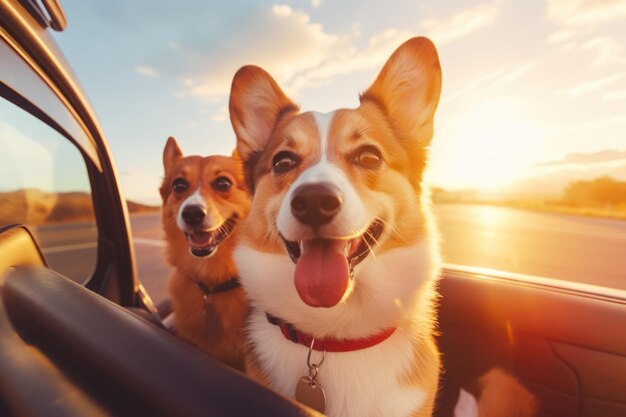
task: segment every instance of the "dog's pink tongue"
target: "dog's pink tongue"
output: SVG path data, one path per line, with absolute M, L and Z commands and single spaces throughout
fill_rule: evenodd
M 345 243 L 340 241 L 314 240 L 305 243 L 303 252 L 296 265 L 294 280 L 297 291 L 303 301 L 307 304 L 314 307 L 332 307 L 340 301 L 346 290 L 349 279 L 349 266 L 343 251 Z

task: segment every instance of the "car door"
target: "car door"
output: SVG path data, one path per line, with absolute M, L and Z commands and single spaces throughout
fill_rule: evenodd
M 480 395 L 477 379 L 493 368 L 502 368 L 516 377 L 537 399 L 539 416 L 595 416 L 616 417 L 626 415 L 626 292 L 618 289 L 472 267 L 449 266 L 444 271 L 441 283 L 440 328 L 441 335 L 439 341 L 443 356 L 444 370 L 442 377 L 441 402 L 437 416 L 451 416 L 461 387 Z

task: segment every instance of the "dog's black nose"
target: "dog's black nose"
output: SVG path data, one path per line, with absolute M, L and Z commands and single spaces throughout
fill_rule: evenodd
M 294 190 L 291 202 L 291 210 L 293 215 L 302 223 L 316 228 L 331 221 L 340 210 L 343 198 L 340 190 L 335 185 L 328 183 L 315 183 L 313 184 L 304 184 L 299 186 Z
M 183 209 L 182 216 L 183 220 L 190 226 L 197 226 L 203 222 L 207 214 L 205 207 L 198 205 L 188 205 Z

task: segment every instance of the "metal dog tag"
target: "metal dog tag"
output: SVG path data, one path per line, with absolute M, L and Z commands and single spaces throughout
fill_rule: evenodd
M 217 312 L 213 303 L 205 298 L 204 307 L 204 320 L 205 326 L 207 333 L 210 338 L 215 338 L 219 335 L 220 329 L 219 316 L 218 318 Z
M 308 376 L 303 376 L 298 382 L 296 388 L 296 395 L 295 393 L 296 400 L 322 413 L 325 411 L 326 397 L 325 392 L 322 386 Z
M 326 397 L 325 392 L 322 386 L 317 381 L 319 370 L 324 361 L 326 354 L 325 349 L 322 353 L 322 356 L 318 363 L 312 363 L 311 357 L 315 342 L 315 338 L 313 338 L 309 347 L 307 358 L 308 376 L 304 376 L 300 378 L 296 386 L 296 392 L 295 394 L 296 400 L 322 413 L 325 413 Z

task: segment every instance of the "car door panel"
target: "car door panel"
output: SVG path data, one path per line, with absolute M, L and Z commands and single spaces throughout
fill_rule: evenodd
M 2 278 L 9 269 L 16 266 L 27 265 L 45 265 L 45 261 L 32 235 L 26 227 L 17 225 L 10 225 L 0 229 L 0 252 L 2 255 L 0 258 L 0 286 L 2 283 Z
M 562 343 L 553 343 L 554 348 L 558 355 L 571 366 L 578 376 L 581 386 L 582 395 L 581 408 L 581 416 L 598 416 L 617 417 L 626 415 L 626 357 L 620 355 Z
M 11 325 L 20 338 L 43 354 L 71 380 L 76 390 L 110 415 L 193 416 L 265 415 L 280 416 L 315 416 L 319 414 L 285 398 L 256 383 L 204 354 L 163 329 L 122 307 L 43 266 L 23 266 L 10 271 L 1 290 L 2 300 Z M 23 390 L 28 390 L 29 386 L 19 386 Z
M 514 365 L 514 370 L 524 383 L 540 400 L 540 410 L 547 416 L 574 416 L 578 414 L 581 391 L 580 385 L 577 375 L 568 363 L 563 360 L 555 351 L 551 342 L 543 338 L 528 334 L 519 334 L 516 341 L 516 361 Z
M 441 283 L 440 330 L 442 334 L 440 340 L 446 371 L 443 378 L 444 392 L 450 396 L 461 386 L 471 386 L 472 381 L 493 367 L 501 367 L 516 375 L 538 398 L 541 416 L 625 416 L 626 398 L 626 333 L 623 326 L 626 321 L 626 298 L 623 291 L 604 289 L 538 278 L 471 271 L 447 270 Z

